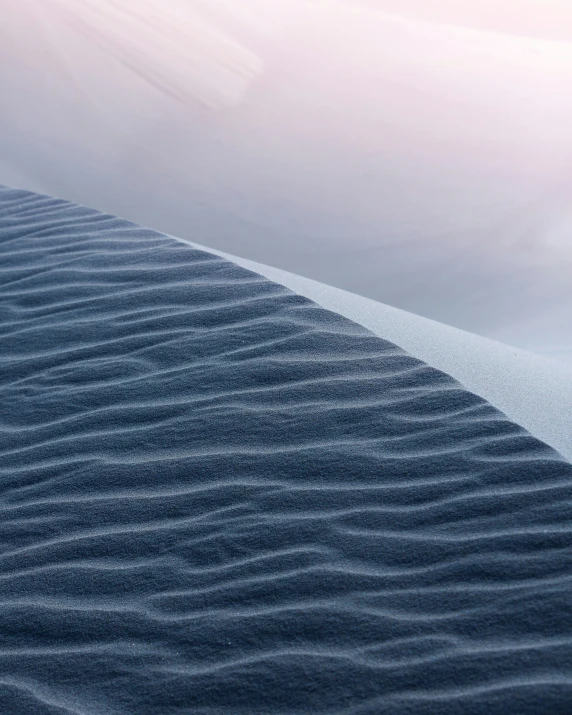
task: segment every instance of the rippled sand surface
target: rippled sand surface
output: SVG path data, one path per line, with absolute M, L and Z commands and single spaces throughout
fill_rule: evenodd
M 237 715 L 319 713 L 338 714 L 569 713 L 572 700 L 571 464 L 457 382 L 355 324 L 231 262 L 108 215 L 27 192 L 4 189 L 0 199 L 0 712 L 104 715 L 184 713 Z

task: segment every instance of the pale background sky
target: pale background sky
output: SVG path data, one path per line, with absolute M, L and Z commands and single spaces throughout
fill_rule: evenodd
M 0 116 L 0 181 L 60 195 L 229 252 L 293 271 L 450 324 L 531 349 L 572 357 L 572 93 L 572 7 L 556 0 L 245 0 L 160 0 L 0 0 L 0 91 L 4 102 Z

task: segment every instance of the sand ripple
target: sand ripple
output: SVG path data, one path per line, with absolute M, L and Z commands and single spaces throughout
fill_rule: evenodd
M 482 400 L 445 375 L 346 320 L 253 273 L 164 236 L 90 210 L 21 191 L 0 190 L 0 712 L 104 715 L 186 713 L 231 715 L 321 713 L 340 715 L 491 713 L 569 713 L 572 701 L 572 466 Z

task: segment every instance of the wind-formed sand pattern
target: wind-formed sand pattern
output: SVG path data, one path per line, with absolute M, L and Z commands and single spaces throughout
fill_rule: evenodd
M 568 713 L 572 695 L 571 525 L 572 465 L 459 383 L 357 325 L 268 280 L 216 256 L 116 218 L 45 196 L 4 188 L 0 202 L 0 712 L 79 715 L 191 713 L 218 715 L 323 714 L 338 715 Z

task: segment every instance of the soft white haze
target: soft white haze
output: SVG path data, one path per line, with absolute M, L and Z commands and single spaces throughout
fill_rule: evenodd
M 4 20 L 0 30 L 0 182 L 41 190 L 113 212 L 173 234 L 320 280 L 425 316 L 527 348 L 572 358 L 572 93 L 572 9 L 556 0 L 458 0 L 164 0 L 0 0 Z

